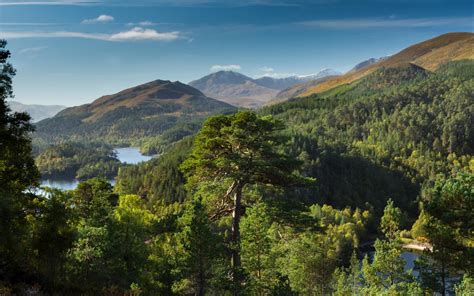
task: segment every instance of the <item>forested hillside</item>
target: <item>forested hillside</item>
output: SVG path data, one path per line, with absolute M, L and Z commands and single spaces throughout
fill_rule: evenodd
M 390 197 L 400 206 L 409 211 L 413 219 L 417 209 L 417 198 L 424 183 L 431 181 L 441 174 L 446 176 L 454 172 L 470 169 L 474 143 L 474 61 L 466 61 L 448 63 L 433 73 L 411 64 L 381 69 L 366 77 L 347 86 L 343 86 L 319 95 L 298 99 L 262 109 L 261 114 L 271 114 L 286 123 L 287 129 L 282 132 L 291 140 L 284 152 L 299 158 L 303 163 L 300 173 L 317 178 L 317 186 L 290 193 L 298 200 L 305 203 L 326 203 L 339 207 L 359 207 L 369 203 L 379 214 Z M 187 140 L 167 153 L 162 162 L 155 160 L 140 167 L 121 170 L 118 183 L 136 184 L 128 192 L 140 192 L 146 196 L 165 200 L 169 200 L 163 188 L 183 182 L 182 176 L 176 171 L 171 183 L 168 178 L 153 178 L 153 176 L 165 174 L 169 176 L 169 169 L 164 167 L 172 159 L 176 166 L 183 157 L 177 158 L 191 145 Z M 184 196 L 181 192 L 177 201 Z
M 304 172 L 319 179 L 317 199 L 341 206 L 346 205 L 360 205 L 367 201 L 380 208 L 389 196 L 407 208 L 414 208 L 420 185 L 442 174 L 446 175 L 471 167 L 474 142 L 474 61 L 449 62 L 433 73 L 411 64 L 390 68 L 383 68 L 364 78 L 349 85 L 336 88 L 322 94 L 294 100 L 267 108 L 263 111 L 287 123 L 287 133 L 293 137 L 293 144 L 287 150 L 305 161 Z M 309 199 L 314 193 L 307 193 Z

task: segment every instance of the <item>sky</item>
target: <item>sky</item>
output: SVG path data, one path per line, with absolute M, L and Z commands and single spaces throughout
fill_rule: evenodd
M 445 33 L 459 31 L 474 32 L 474 1 L 458 0 L 223 0 L 0 0 L 0 38 L 6 39 L 12 55 L 11 62 L 17 70 L 14 85 L 15 100 L 29 104 L 57 104 L 71 106 L 88 103 L 101 96 L 157 79 L 188 82 L 218 70 L 235 70 L 251 77 L 270 76 L 309 75 L 327 67 L 344 73 L 358 63 L 369 58 L 391 55 L 413 44 Z

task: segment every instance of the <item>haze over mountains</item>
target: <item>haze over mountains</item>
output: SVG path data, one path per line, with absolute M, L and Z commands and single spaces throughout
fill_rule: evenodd
M 339 75 L 340 73 L 331 69 L 324 69 L 316 74 L 303 76 L 293 76 L 280 78 L 276 78 L 267 76 L 254 79 L 237 72 L 231 71 L 219 71 L 208 75 L 197 80 L 192 81 L 188 84 L 198 89 L 208 96 L 228 103 L 232 105 L 240 107 L 255 108 L 263 105 L 276 97 L 279 92 L 296 84 L 297 84 L 333 75 Z
M 58 105 L 49 105 L 25 104 L 15 101 L 9 101 L 8 103 L 13 112 L 25 112 L 29 113 L 32 118 L 32 122 L 37 122 L 46 118 L 52 117 L 62 110 L 66 108 L 66 106 Z

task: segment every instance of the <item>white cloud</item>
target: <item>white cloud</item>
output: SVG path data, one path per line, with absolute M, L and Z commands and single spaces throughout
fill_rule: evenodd
M 300 22 L 296 24 L 312 27 L 318 27 L 334 29 L 348 29 L 352 28 L 356 29 L 361 28 L 376 28 L 399 27 L 429 27 L 449 25 L 468 25 L 472 24 L 472 18 L 467 17 L 439 18 L 422 18 L 400 19 L 396 19 L 392 17 L 387 18 L 375 18 L 353 19 L 343 19 L 321 20 L 316 20 Z
M 146 40 L 165 41 L 169 41 L 174 40 L 179 38 L 179 32 L 159 32 L 155 30 L 151 29 L 147 29 L 139 27 L 135 27 L 128 31 L 120 32 L 109 36 L 109 40 L 112 41 L 138 40 Z
M 211 72 L 224 71 L 236 71 L 241 70 L 241 66 L 239 65 L 233 64 L 229 64 L 231 65 L 213 65 L 210 69 Z
M 180 32 L 176 31 L 172 32 L 161 32 L 151 29 L 147 29 L 139 27 L 136 27 L 130 30 L 112 34 L 96 33 L 88 33 L 67 31 L 45 32 L 0 32 L 0 37 L 8 39 L 33 38 L 77 38 L 119 42 L 122 41 L 136 41 L 140 40 L 163 41 L 172 41 L 181 38 Z
M 274 72 L 274 69 L 270 67 L 264 66 L 259 69 L 259 70 L 263 72 Z
M 88 24 L 105 23 L 110 22 L 114 20 L 114 17 L 109 15 L 101 15 L 96 18 L 92 19 L 86 19 L 81 22 L 83 24 Z

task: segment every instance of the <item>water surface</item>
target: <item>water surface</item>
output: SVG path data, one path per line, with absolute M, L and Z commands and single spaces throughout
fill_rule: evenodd
M 120 161 L 120 162 L 128 164 L 136 164 L 141 162 L 150 160 L 153 156 L 142 155 L 137 147 L 126 147 L 122 148 L 116 148 L 115 151 L 117 153 L 117 157 Z

